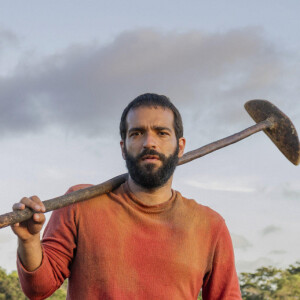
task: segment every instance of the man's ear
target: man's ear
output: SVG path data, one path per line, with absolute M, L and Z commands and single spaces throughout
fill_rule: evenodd
M 123 140 L 121 140 L 120 143 L 121 150 L 122 152 L 122 156 L 125 161 L 125 153 L 124 149 L 125 145 L 125 141 Z
M 178 156 L 179 158 L 183 156 L 186 143 L 186 139 L 183 137 L 182 137 L 178 139 L 180 140 L 178 142 L 179 147 L 179 151 Z

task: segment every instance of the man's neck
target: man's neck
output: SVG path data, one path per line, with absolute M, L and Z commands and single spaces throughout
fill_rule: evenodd
M 154 189 L 147 189 L 140 186 L 136 184 L 130 176 L 128 178 L 128 184 L 131 191 L 142 203 L 149 206 L 156 205 L 163 203 L 169 200 L 172 196 L 172 192 L 171 188 L 172 182 L 172 175 L 171 177 L 164 186 Z

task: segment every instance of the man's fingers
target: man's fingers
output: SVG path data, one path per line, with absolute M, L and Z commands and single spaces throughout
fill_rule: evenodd
M 20 201 L 19 203 L 15 203 L 13 206 L 13 210 L 21 210 L 26 208 L 24 207 L 27 207 L 33 209 L 34 211 L 41 212 L 45 212 L 45 207 L 42 201 L 36 196 L 35 196 L 28 197 L 23 197 Z
M 12 208 L 14 210 L 12 211 L 19 210 L 25 209 L 25 204 L 24 204 L 20 202 L 19 203 L 15 203 Z
M 34 208 L 32 208 L 36 211 L 45 212 L 45 207 L 43 203 L 39 198 L 40 197 L 35 196 L 31 196 L 30 198 L 35 204 L 34 203 Z
M 24 204 L 25 206 L 30 208 L 34 209 L 35 202 L 31 199 L 27 197 L 23 197 L 20 201 L 20 203 Z
M 35 235 L 39 234 L 45 222 L 45 217 L 44 213 L 45 211 L 45 207 L 41 200 L 36 196 L 29 197 L 23 197 L 20 202 L 13 205 L 13 211 L 22 210 L 26 207 L 33 209 L 34 213 L 32 218 L 26 221 L 12 225 L 11 227 L 14 233 L 23 241 L 29 240 Z
M 43 224 L 45 220 L 45 216 L 46 215 L 42 214 L 35 213 L 33 216 L 33 220 L 37 223 Z

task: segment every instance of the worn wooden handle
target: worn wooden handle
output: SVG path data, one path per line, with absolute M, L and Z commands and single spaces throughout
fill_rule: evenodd
M 69 205 L 95 197 L 99 195 L 107 193 L 113 190 L 126 181 L 128 174 L 126 173 L 113 178 L 103 183 L 96 185 L 83 189 L 61 196 L 47 200 L 43 201 L 46 211 L 47 212 L 55 210 Z M 0 228 L 6 227 L 13 224 L 25 221 L 31 218 L 34 213 L 34 210 L 27 208 L 23 210 L 19 210 L 4 214 L 0 216 Z
M 126 181 L 128 174 L 126 173 L 113 178 L 103 183 L 80 190 L 58 197 L 44 201 L 43 202 L 47 212 L 51 211 L 82 201 L 92 198 L 111 191 Z M 179 160 L 178 165 L 181 165 L 203 156 L 234 143 L 268 127 L 272 126 L 269 120 L 266 120 L 228 137 L 221 139 L 197 149 L 186 153 Z M 35 212 L 27 207 L 26 209 L 12 212 L 6 214 L 0 215 L 0 228 L 6 227 L 30 219 Z

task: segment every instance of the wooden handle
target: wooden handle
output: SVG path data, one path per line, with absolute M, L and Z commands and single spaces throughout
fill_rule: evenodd
M 51 211 L 82 201 L 110 192 L 126 181 L 128 174 L 126 173 L 113 178 L 103 183 L 83 189 L 55 198 L 43 201 L 47 212 Z M 178 165 L 181 165 L 220 149 L 236 142 L 273 125 L 269 120 L 265 120 L 240 132 L 197 149 L 186 153 L 179 160 Z M 28 208 L 12 212 L 6 214 L 0 215 L 0 228 L 2 228 L 30 219 L 35 212 Z
M 83 189 L 61 196 L 47 200 L 43 201 L 44 207 L 45 205 L 46 212 L 52 211 L 78 202 L 86 200 L 111 191 L 126 181 L 128 174 L 126 173 L 113 178 L 103 183 L 96 185 Z M 0 228 L 3 228 L 13 224 L 25 221 L 31 218 L 35 212 L 32 209 L 26 208 L 23 210 L 19 210 L 4 214 L 0 216 Z

